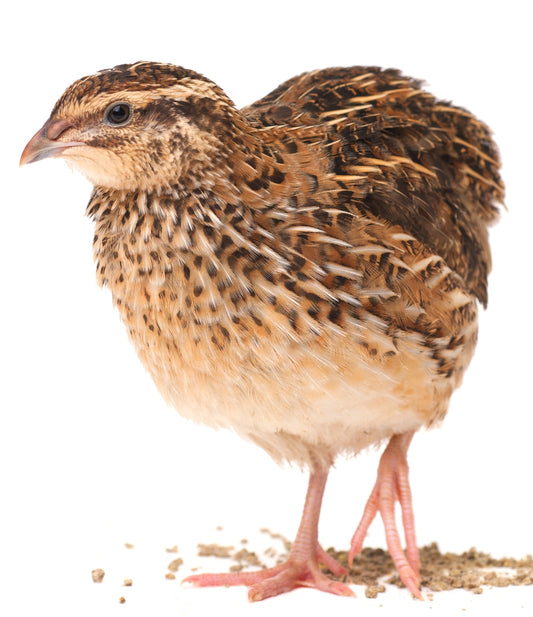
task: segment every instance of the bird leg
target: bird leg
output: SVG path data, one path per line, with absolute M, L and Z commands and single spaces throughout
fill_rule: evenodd
M 311 587 L 338 595 L 353 596 L 354 594 L 348 586 L 340 582 L 333 581 L 320 571 L 319 562 L 325 565 L 333 574 L 339 576 L 348 572 L 318 544 L 318 523 L 324 490 L 328 473 L 323 470 L 314 470 L 310 476 L 303 514 L 297 534 L 286 561 L 275 567 L 255 572 L 203 574 L 189 576 L 182 582 L 189 582 L 199 586 L 219 586 L 250 585 L 248 595 L 249 601 L 257 601 L 280 594 L 301 586 Z
M 419 574 L 420 566 L 419 552 L 417 547 L 411 493 L 408 476 L 407 451 L 413 436 L 414 431 L 393 436 L 383 454 L 380 461 L 376 482 L 366 505 L 361 521 L 352 538 L 349 559 L 350 566 L 355 555 L 361 551 L 364 539 L 369 527 L 378 511 L 383 519 L 388 549 L 402 581 L 415 597 L 424 599 L 419 590 L 420 578 Z M 395 501 L 400 503 L 406 543 L 406 552 L 402 550 L 401 542 L 396 523 L 395 514 Z

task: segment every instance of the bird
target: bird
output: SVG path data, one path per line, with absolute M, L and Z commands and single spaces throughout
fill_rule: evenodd
M 342 578 L 348 571 L 318 543 L 318 521 L 328 473 L 339 456 L 351 457 L 372 446 L 386 444 L 380 459 L 376 481 L 350 545 L 349 564 L 362 549 L 367 530 L 378 513 L 383 520 L 387 546 L 402 582 L 415 598 L 423 599 L 407 455 L 413 435 L 421 428 L 439 426 L 475 350 L 478 328 L 478 308 L 487 304 L 487 278 L 491 268 L 488 228 L 498 220 L 504 198 L 499 152 L 489 128 L 467 110 L 433 96 L 421 81 L 396 70 L 369 66 L 341 67 L 309 71 L 286 81 L 260 100 L 239 110 L 222 89 L 200 73 L 172 64 L 142 61 L 106 69 L 75 81 L 57 101 L 48 119 L 23 150 L 20 165 L 58 156 L 87 177 L 94 186 L 86 212 L 95 225 L 93 248 L 98 284 L 108 288 L 137 354 L 165 400 L 184 417 L 211 427 L 229 429 L 266 451 L 278 463 L 290 463 L 310 472 L 301 522 L 285 562 L 260 571 L 195 574 L 184 579 L 195 586 L 247 585 L 249 601 L 257 601 L 305 586 L 339 595 L 355 595 Z M 396 502 L 401 506 L 405 549 L 395 519 Z

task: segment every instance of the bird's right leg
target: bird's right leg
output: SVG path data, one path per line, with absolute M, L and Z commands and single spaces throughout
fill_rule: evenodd
M 248 596 L 250 601 L 260 600 L 283 593 L 302 586 L 311 587 L 338 595 L 354 596 L 350 587 L 340 582 L 330 580 L 319 568 L 319 562 L 323 564 L 335 575 L 339 576 L 346 573 L 345 569 L 318 545 L 318 523 L 323 494 L 328 474 L 323 470 L 314 470 L 311 474 L 303 514 L 297 535 L 289 553 L 287 561 L 275 567 L 255 572 L 248 572 L 212 574 L 200 574 L 187 577 L 183 582 L 189 582 L 199 586 L 219 586 L 250 585 Z

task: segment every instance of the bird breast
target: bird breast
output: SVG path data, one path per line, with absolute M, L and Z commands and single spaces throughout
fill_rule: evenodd
M 474 299 L 449 282 L 450 272 L 435 256 L 407 265 L 417 279 L 426 276 L 428 287 L 451 287 L 445 298 L 442 291 L 435 292 L 435 307 L 455 302 L 464 318 L 443 332 L 430 332 L 434 320 L 423 327 L 409 329 L 396 320 L 364 310 L 364 296 L 357 300 L 341 290 L 328 290 L 326 274 L 316 264 L 314 276 L 301 276 L 297 283 L 284 285 L 277 280 L 288 267 L 288 260 L 267 246 L 245 246 L 251 241 L 232 227 L 233 232 L 215 227 L 222 214 L 199 207 L 199 201 L 170 196 L 120 193 L 96 189 L 87 212 L 97 221 L 94 245 L 98 281 L 109 287 L 137 353 L 165 399 L 185 417 L 214 427 L 229 427 L 263 447 L 278 461 L 289 460 L 305 465 L 318 458 L 330 463 L 339 452 L 355 452 L 385 437 L 435 422 L 445 414 L 451 393 L 459 381 L 474 349 L 477 324 Z M 403 320 L 423 324 L 424 311 L 415 306 L 403 307 Z M 336 275 L 350 275 L 348 266 L 330 264 Z

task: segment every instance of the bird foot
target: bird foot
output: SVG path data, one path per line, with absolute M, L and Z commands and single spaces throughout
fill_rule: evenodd
M 223 573 L 191 575 L 183 580 L 197 586 L 230 586 L 243 585 L 250 586 L 247 597 L 251 601 L 258 601 L 290 591 L 298 587 L 309 587 L 341 596 L 356 596 L 349 586 L 343 583 L 331 580 L 320 571 L 318 563 L 325 565 L 334 575 L 339 576 L 348 572 L 335 559 L 318 546 L 314 557 L 302 558 L 289 555 L 287 561 L 275 567 L 255 572 Z
M 388 550 L 395 565 L 401 580 L 417 599 L 424 600 L 420 590 L 420 559 L 416 540 L 412 499 L 408 476 L 408 468 L 406 455 L 413 433 L 408 433 L 392 437 L 380 460 L 377 479 L 372 492 L 367 502 L 361 521 L 352 538 L 349 556 L 350 566 L 355 555 L 360 552 L 369 527 L 378 511 L 381 515 L 384 525 Z M 395 501 L 400 503 L 406 543 L 405 554 L 402 548 L 395 517 Z

